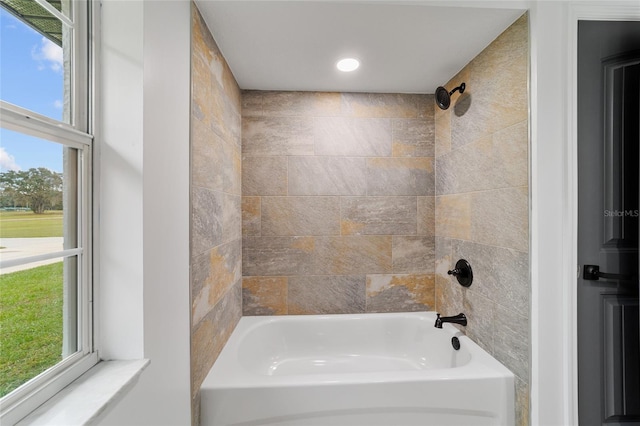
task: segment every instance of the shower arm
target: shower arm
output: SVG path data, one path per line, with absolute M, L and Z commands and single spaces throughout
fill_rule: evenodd
M 459 90 L 460 94 L 464 93 L 466 86 L 465 82 L 464 84 L 463 82 L 461 85 L 455 88 L 449 92 L 449 96 L 453 95 L 457 90 L 458 92 Z

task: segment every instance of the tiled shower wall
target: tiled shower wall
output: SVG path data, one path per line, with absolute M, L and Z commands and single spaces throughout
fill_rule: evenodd
M 191 143 L 191 294 L 192 310 L 191 353 L 192 413 L 194 424 L 199 424 L 199 387 L 241 316 L 241 139 L 240 90 L 227 64 L 196 7 L 192 5 L 192 60 Z
M 242 131 L 243 311 L 244 315 L 347 313 L 428 310 L 434 309 L 434 104 L 432 95 L 373 94 L 245 91 L 242 96 Z
M 439 312 L 448 315 L 464 312 L 469 320 L 466 333 L 517 375 L 516 387 L 517 425 L 528 425 L 529 375 L 529 316 L 530 294 L 529 260 L 528 114 L 528 17 L 524 15 L 502 34 L 446 85 L 449 90 L 465 81 L 467 90 L 461 95 L 454 95 L 451 108 L 445 112 L 436 107 L 436 305 Z M 474 271 L 474 283 L 467 289 L 462 287 L 446 273 L 461 258 L 468 259 Z

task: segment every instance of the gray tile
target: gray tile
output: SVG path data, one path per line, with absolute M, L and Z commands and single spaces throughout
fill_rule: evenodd
M 240 147 L 234 143 L 225 141 L 222 145 L 223 154 L 222 163 L 213 165 L 217 168 L 221 171 L 223 182 L 223 191 L 239 196 L 241 195 L 242 183 L 242 160 Z
M 342 93 L 342 112 L 344 116 L 359 117 L 411 118 L 417 118 L 425 115 L 425 109 L 429 108 L 429 95 L 405 94 L 367 93 Z
M 262 205 L 261 234 L 267 236 L 324 235 L 340 235 L 340 202 L 338 197 L 318 197 L 262 197 Z
M 392 149 L 394 157 L 434 157 L 435 153 L 435 124 L 433 116 L 428 118 L 410 119 L 392 119 L 392 130 L 393 134 L 392 141 Z
M 242 195 L 248 196 L 263 195 L 287 195 L 287 158 L 282 156 L 262 156 L 258 157 L 244 156 L 242 167 Z
M 340 115 L 341 103 L 341 97 L 340 93 L 334 92 L 306 92 L 284 91 L 276 91 L 274 92 L 263 92 L 263 110 L 265 115 L 270 116 L 304 116 L 311 117 L 334 116 Z
M 224 198 L 222 193 L 197 187 L 192 188 L 192 227 L 191 231 L 192 249 L 192 257 L 200 254 L 222 243 L 223 239 L 223 214 Z
M 528 252 L 529 233 L 528 218 L 529 213 L 528 204 L 528 190 L 526 186 L 516 188 L 508 188 L 481 192 L 471 194 L 471 239 L 476 242 L 510 248 L 521 251 Z
M 495 347 L 493 355 L 517 376 L 523 380 L 528 380 L 529 374 L 529 320 L 525 317 L 521 316 L 509 309 L 496 305 L 495 321 L 494 322 L 495 334 L 494 341 Z
M 239 282 L 229 290 L 204 319 L 193 325 L 191 336 L 192 374 L 194 382 L 201 384 L 218 356 L 241 317 L 242 313 L 241 283 Z M 200 386 L 194 386 L 194 390 Z
M 241 279 L 241 246 L 240 241 L 236 240 L 216 247 L 195 258 L 192 264 L 192 321 L 196 323 L 203 319 L 235 284 Z
M 314 268 L 316 245 L 315 237 L 243 237 L 242 271 L 244 276 L 279 276 L 302 275 L 313 273 Z
M 314 142 L 313 119 L 304 117 L 245 117 L 242 123 L 242 152 L 247 155 L 256 156 L 301 155 L 314 155 Z
M 528 317 L 529 313 L 529 306 L 530 290 L 528 253 L 522 252 L 516 250 L 463 241 L 454 240 L 452 252 L 454 257 L 453 262 L 462 257 L 471 263 L 474 279 L 469 291 L 473 293 L 479 293 L 484 296 L 503 306 L 508 307 L 520 315 Z
M 353 234 L 374 235 L 415 235 L 417 230 L 417 206 L 416 197 L 341 197 L 341 223 L 343 235 Z
M 242 117 L 259 116 L 263 115 L 263 92 L 254 90 L 243 90 L 241 100 L 242 100 L 241 107 L 242 107 L 241 111 Z
M 289 195 L 366 195 L 366 163 L 364 158 L 318 157 L 303 157 L 289 157 L 288 182 Z
M 478 294 L 474 294 L 462 287 L 456 281 L 454 286 L 460 287 L 463 298 L 463 307 L 461 311 L 467 316 L 468 322 L 466 327 L 462 327 L 466 335 L 472 339 L 488 352 L 494 354 L 495 343 L 496 317 L 496 305 L 493 301 Z M 455 315 L 460 312 L 453 312 L 446 315 Z
M 348 276 L 315 276 L 293 277 L 289 278 L 288 294 L 289 314 L 325 314 L 358 313 L 365 312 L 365 275 Z
M 423 158 L 379 158 L 367 159 L 367 195 L 386 195 L 390 196 L 405 195 L 414 195 L 425 196 L 434 195 L 434 166 L 432 158 L 425 157 Z
M 431 196 L 421 196 L 417 198 L 417 234 L 425 236 L 435 236 L 435 197 Z
M 393 236 L 393 272 L 398 273 L 434 273 L 435 253 L 435 240 L 433 237 L 413 236 Z
M 224 178 L 223 174 L 219 172 L 219 168 L 223 162 L 223 146 L 224 142 L 221 137 L 214 133 L 207 124 L 196 118 L 192 118 L 191 129 L 192 133 L 191 140 L 191 154 L 192 160 L 191 171 L 192 185 L 215 190 L 224 190 Z
M 389 119 L 375 118 L 318 117 L 314 119 L 315 133 L 315 155 L 352 156 L 391 156 L 391 124 Z
M 260 236 L 261 232 L 261 197 L 248 197 L 242 196 L 242 232 L 243 236 Z
M 502 188 L 516 186 L 526 186 L 528 182 L 528 131 L 527 122 L 525 121 L 480 139 L 473 143 L 468 144 L 439 157 L 436 161 L 436 188 L 437 194 L 450 194 Z
M 390 236 L 343 236 L 339 237 L 316 237 L 316 245 L 314 273 L 319 275 L 323 274 L 332 275 L 342 275 L 376 273 L 390 273 L 392 266 L 391 247 L 392 241 Z
M 233 194 L 223 193 L 222 219 L 223 239 L 225 242 L 233 240 L 238 240 L 242 238 L 242 226 L 241 203 L 241 197 Z

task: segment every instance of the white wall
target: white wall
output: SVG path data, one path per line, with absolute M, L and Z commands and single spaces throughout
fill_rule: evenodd
M 568 301 L 565 291 L 568 285 L 564 261 L 565 247 L 565 212 L 568 194 L 564 193 L 568 117 L 566 107 L 568 72 L 566 25 L 568 21 L 566 2 L 536 2 L 531 9 L 531 64 L 532 126 L 531 179 L 532 206 L 531 225 L 532 311 L 531 315 L 532 333 L 531 424 L 556 425 L 576 424 L 571 420 L 571 384 L 570 331 L 565 329 L 565 306 Z
M 190 396 L 189 197 L 190 31 L 190 1 L 105 1 L 102 6 L 103 48 L 103 81 L 102 100 L 105 128 L 105 148 L 101 154 L 101 242 L 100 246 L 101 352 L 104 358 L 149 358 L 151 362 L 132 391 L 105 416 L 101 425 L 187 425 L 191 423 Z
M 97 147 L 96 154 L 99 161 L 99 203 L 95 210 L 98 215 L 99 231 L 97 256 L 99 260 L 96 270 L 99 306 L 98 315 L 101 319 L 98 330 L 99 353 L 103 359 L 138 359 L 143 357 L 143 312 L 141 308 L 143 299 L 143 128 L 143 3 L 108 1 L 102 6 L 102 37 L 100 63 L 100 76 L 103 88 L 99 92 L 99 103 L 102 120 L 98 120 Z

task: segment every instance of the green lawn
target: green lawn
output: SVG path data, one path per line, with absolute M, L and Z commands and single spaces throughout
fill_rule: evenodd
M 38 374 L 44 371 L 61 360 L 62 340 L 63 278 L 63 261 L 52 264 L 38 267 L 23 271 L 0 275 L 0 398 Z
M 44 237 L 63 237 L 63 211 L 48 211 L 43 214 L 37 215 L 30 211 L 0 211 L 0 238 L 21 238 Z

